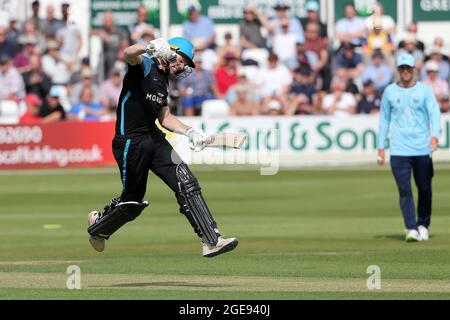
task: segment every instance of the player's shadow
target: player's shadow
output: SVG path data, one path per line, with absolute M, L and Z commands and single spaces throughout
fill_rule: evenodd
M 212 284 L 202 284 L 185 282 L 177 281 L 168 281 L 166 282 L 156 282 L 134 283 L 127 283 L 115 284 L 107 286 L 94 286 L 97 287 L 116 287 L 120 288 L 129 287 L 149 287 L 153 286 L 174 287 L 186 287 L 207 288 L 228 287 L 232 287 L 232 285 L 220 284 L 222 285 Z
M 405 236 L 401 234 L 390 234 L 388 235 L 378 235 L 373 238 L 378 239 L 383 239 L 398 240 L 405 241 Z

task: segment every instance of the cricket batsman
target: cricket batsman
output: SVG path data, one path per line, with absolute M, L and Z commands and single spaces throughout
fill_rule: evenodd
M 106 205 L 103 211 L 93 211 L 88 214 L 88 225 L 89 241 L 95 250 L 101 252 L 105 250 L 105 241 L 124 224 L 137 218 L 149 203 L 144 199 L 149 169 L 165 182 L 174 192 L 182 214 L 186 216 L 197 235 L 202 239 L 203 257 L 213 257 L 232 250 L 238 245 L 238 239 L 222 237 L 203 197 L 200 186 L 196 178 L 165 138 L 165 134 L 155 124 L 156 118 L 164 129 L 189 137 L 189 147 L 195 151 L 201 151 L 205 146 L 206 136 L 181 122 L 178 118 L 171 114 L 167 103 L 169 74 L 180 78 L 188 76 L 194 67 L 194 49 L 192 43 L 180 36 L 167 40 L 161 38 L 153 40 L 147 45 L 135 44 L 125 49 L 125 56 L 128 66 L 118 104 L 116 126 L 112 146 L 114 156 L 119 168 L 122 184 L 122 192 L 120 197 L 112 199 L 110 204 Z

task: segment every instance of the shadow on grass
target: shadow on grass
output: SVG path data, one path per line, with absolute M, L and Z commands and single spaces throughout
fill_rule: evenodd
M 373 238 L 378 239 L 387 239 L 394 240 L 405 241 L 405 236 L 401 234 L 391 234 L 389 235 L 378 235 Z
M 233 286 L 231 285 L 227 285 L 223 284 L 219 285 L 215 284 L 199 284 L 186 282 L 176 281 L 170 281 L 166 282 L 156 282 L 134 283 L 130 283 L 114 284 L 107 286 L 89 286 L 93 288 L 110 287 L 124 288 L 129 287 L 149 287 L 153 286 L 166 287 L 184 287 L 207 288 L 231 287 Z
M 378 235 L 373 238 L 378 239 L 385 239 L 396 240 L 405 242 L 405 235 L 399 234 L 391 234 L 389 235 Z M 430 234 L 430 239 L 435 237 L 431 235 Z

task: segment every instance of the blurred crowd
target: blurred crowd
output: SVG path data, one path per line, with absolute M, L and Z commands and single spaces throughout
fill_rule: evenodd
M 254 6 L 246 6 L 239 24 L 239 39 L 234 39 L 231 32 L 225 32 L 223 41 L 217 41 L 214 23 L 194 5 L 188 6 L 188 20 L 183 24 L 183 36 L 194 43 L 196 69 L 190 76 L 181 80 L 170 79 L 170 107 L 175 114 L 190 116 L 200 115 L 213 104 L 207 102 L 226 104 L 228 115 L 286 115 L 375 113 L 379 111 L 382 93 L 386 86 L 396 79 L 395 57 L 406 51 L 415 57 L 417 78 L 431 87 L 443 112 L 449 112 L 449 85 L 450 73 L 449 52 L 442 38 L 436 37 L 432 44 L 425 44 L 417 36 L 417 23 L 411 22 L 402 34 L 397 34 L 394 19 L 385 13 L 382 4 L 375 4 L 372 16 L 365 18 L 357 16 L 354 4 L 346 4 L 343 18 L 336 21 L 334 38 L 327 35 L 327 25 L 320 21 L 319 4 L 314 0 L 308 0 L 306 4 L 307 17 L 300 19 L 292 16 L 288 5 L 278 2 L 274 7 L 275 17 L 267 17 Z M 32 4 L 32 16 L 21 23 L 11 16 L 8 27 L 0 27 L 0 104 L 19 107 L 20 123 L 59 121 L 63 119 L 85 121 L 114 119 L 123 78 L 126 71 L 123 50 L 135 42 L 147 43 L 157 37 L 157 31 L 147 19 L 147 10 L 143 5 L 136 11 L 136 22 L 125 29 L 117 27 L 111 12 L 103 14 L 103 27 L 90 30 L 90 35 L 101 38 L 103 55 L 100 67 L 94 70 L 88 57 L 80 57 L 82 38 L 77 24 L 70 19 L 70 4 L 64 3 L 58 8 L 50 4 L 45 7 L 45 19 L 39 18 L 40 2 L 35 0 Z M 55 18 L 55 10 L 61 10 L 62 20 Z M 19 105 L 27 106 L 20 110 Z

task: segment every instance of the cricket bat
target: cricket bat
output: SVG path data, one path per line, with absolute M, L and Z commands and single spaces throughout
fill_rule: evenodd
M 216 133 L 218 134 L 213 134 L 208 136 L 206 142 L 206 147 L 227 147 L 231 148 L 240 149 L 245 141 L 246 139 L 246 135 L 242 133 Z

